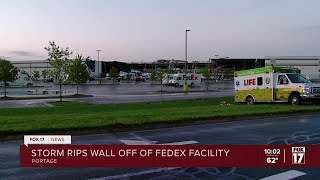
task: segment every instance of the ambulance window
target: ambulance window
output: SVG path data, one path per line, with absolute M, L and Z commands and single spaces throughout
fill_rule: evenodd
M 278 78 L 278 84 L 281 84 L 279 85 L 284 84 L 288 84 L 288 80 L 285 75 L 279 75 Z
M 257 80 L 257 82 L 258 86 L 264 85 L 263 84 L 263 78 L 262 77 L 258 77 Z

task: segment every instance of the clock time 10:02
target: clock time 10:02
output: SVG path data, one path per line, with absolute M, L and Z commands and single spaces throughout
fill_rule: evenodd
M 265 156 L 266 155 L 280 155 L 281 154 L 281 150 L 279 149 L 264 149 Z

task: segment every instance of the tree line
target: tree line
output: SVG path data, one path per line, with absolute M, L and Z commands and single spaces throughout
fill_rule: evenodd
M 51 70 L 47 71 L 46 70 L 42 71 L 42 76 L 45 77 L 50 76 L 54 78 L 58 82 L 59 86 L 59 92 L 60 101 L 62 101 L 62 85 L 65 84 L 77 85 L 77 96 L 79 93 L 78 89 L 79 85 L 86 83 L 89 79 L 89 73 L 86 66 L 85 61 L 90 59 L 90 57 L 85 58 L 81 55 L 77 54 L 77 56 L 73 59 L 69 59 L 72 54 L 68 47 L 66 48 L 61 48 L 53 41 L 49 41 L 49 46 L 44 48 L 48 54 L 48 61 L 52 68 Z M 8 82 L 14 82 L 18 77 L 19 69 L 15 67 L 10 61 L 4 59 L 0 59 L 0 81 L 4 86 L 4 97 L 7 97 L 6 87 L 9 86 Z M 37 80 L 40 76 L 39 71 L 33 71 L 33 78 Z

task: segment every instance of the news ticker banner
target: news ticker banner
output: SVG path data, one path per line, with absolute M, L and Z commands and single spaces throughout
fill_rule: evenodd
M 281 146 L 265 145 L 28 145 L 20 145 L 20 166 L 23 167 L 320 167 L 320 145 L 296 146 L 289 146 L 285 145 Z

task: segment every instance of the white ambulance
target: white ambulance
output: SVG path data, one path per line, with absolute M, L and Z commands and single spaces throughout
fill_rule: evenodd
M 181 86 L 187 83 L 189 87 L 190 85 L 191 87 L 196 86 L 200 86 L 201 84 L 201 76 L 200 74 L 190 73 L 185 74 L 183 73 L 177 73 L 179 74 L 174 74 L 171 80 L 169 80 L 169 85 L 177 86 Z
M 320 84 L 313 83 L 300 74 L 300 72 L 297 68 L 293 68 L 270 66 L 266 66 L 268 67 L 239 71 L 234 72 L 235 102 L 245 102 L 248 104 L 253 104 L 256 102 L 288 102 L 294 105 L 299 104 L 303 101 L 309 101 L 314 103 L 319 102 L 320 98 Z

